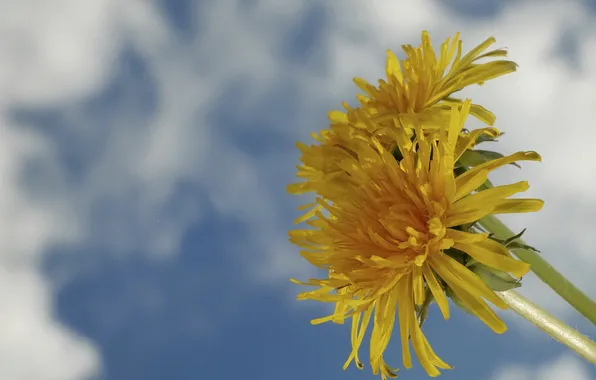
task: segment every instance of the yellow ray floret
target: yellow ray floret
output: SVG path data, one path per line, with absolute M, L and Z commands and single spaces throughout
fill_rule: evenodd
M 505 247 L 485 234 L 462 231 L 456 227 L 494 213 L 539 211 L 544 202 L 536 199 L 508 199 L 511 195 L 527 190 L 528 184 L 523 182 L 476 191 L 486 179 L 489 172 L 512 161 L 541 160 L 535 152 L 521 152 L 480 165 L 459 176 L 453 174 L 458 153 L 457 142 L 472 105 L 467 100 L 460 106 L 453 106 L 450 111 L 450 121 L 431 139 L 420 139 L 414 144 L 405 134 L 395 141 L 403 158 L 398 161 L 374 136 L 370 141 L 352 142 L 350 152 L 338 165 L 350 179 L 342 182 L 330 181 L 317 189 L 317 206 L 305 220 L 311 228 L 290 231 L 290 241 L 302 248 L 301 254 L 312 264 L 328 271 L 328 278 L 310 280 L 302 285 L 317 286 L 315 290 L 302 293 L 299 298 L 336 303 L 333 315 L 317 319 L 314 323 L 329 321 L 341 323 L 352 317 L 351 338 L 352 349 L 345 366 L 353 361 L 362 369 L 358 353 L 368 327 L 372 328 L 369 360 L 374 374 L 380 374 L 382 378 L 395 377 L 396 371 L 387 365 L 383 356 L 395 325 L 400 329 L 403 365 L 408 369 L 412 366 L 410 346 L 429 376 L 440 375 L 439 369 L 451 368 L 436 355 L 419 326 L 415 310 L 431 293 L 445 319 L 449 318 L 449 306 L 445 293 L 447 286 L 470 311 L 497 333 L 505 332 L 506 326 L 485 301 L 506 309 L 506 304 L 475 274 L 464 265 L 449 255 L 448 249 L 459 249 L 484 265 L 520 277 L 530 269 L 526 263 L 513 259 Z
M 416 48 L 408 45 L 403 47 L 407 57 L 401 62 L 389 50 L 386 69 L 387 80 L 380 80 L 378 88 L 361 79 L 355 79 L 356 84 L 367 94 L 357 96 L 361 106 L 354 108 L 343 102 L 344 111 L 329 111 L 330 127 L 313 136 L 318 143 L 312 145 L 298 144 L 302 156 L 297 175 L 303 182 L 288 186 L 288 191 L 297 194 L 314 191 L 325 183 L 348 180 L 339 162 L 355 154 L 353 145 L 360 141 L 369 141 L 374 137 L 388 150 L 394 150 L 396 140 L 405 139 L 407 144 L 414 136 L 432 133 L 449 121 L 451 105 L 461 106 L 461 100 L 452 98 L 451 94 L 471 84 L 478 84 L 516 70 L 516 63 L 502 59 L 478 64 L 479 59 L 507 56 L 503 48 L 484 53 L 495 40 L 490 38 L 462 57 L 462 43 L 459 39 L 459 34 L 443 43 L 437 59 L 427 32 L 423 32 L 421 45 Z M 480 135 L 484 134 L 496 138 L 500 133 L 495 127 L 486 127 L 469 132 L 460 132 L 455 153 L 456 161 L 467 149 L 471 149 Z M 471 104 L 469 112 L 488 125 L 493 125 L 495 116 L 480 105 Z
M 461 105 L 461 100 L 452 98 L 452 94 L 472 84 L 482 84 L 486 81 L 515 71 L 517 66 L 514 62 L 502 59 L 481 63 L 477 62 L 485 58 L 506 57 L 507 53 L 505 48 L 484 52 L 495 40 L 492 36 L 462 57 L 462 42 L 457 33 L 452 39 L 448 38 L 441 46 L 438 57 L 434 50 L 428 32 L 422 32 L 422 43 L 416 48 L 409 45 L 402 46 L 407 58 L 399 60 L 392 51 L 387 51 L 386 72 L 386 80 L 379 80 L 377 87 L 360 78 L 355 78 L 354 82 L 366 94 L 357 96 L 361 106 L 353 109 L 344 104 L 347 112 L 333 111 L 328 115 L 333 123 L 344 124 L 357 118 L 363 119 L 362 112 L 368 115 L 385 129 L 400 128 L 404 120 L 416 120 L 416 124 L 423 129 L 437 129 L 449 115 L 451 105 Z M 472 104 L 470 110 L 471 114 L 487 125 L 493 125 L 496 116 L 480 105 Z

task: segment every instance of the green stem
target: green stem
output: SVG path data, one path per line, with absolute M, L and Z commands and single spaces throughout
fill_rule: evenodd
M 512 290 L 501 292 L 497 292 L 497 295 L 503 299 L 510 307 L 513 310 L 521 316 L 525 318 L 557 341 L 567 346 L 590 362 L 596 365 L 596 343 L 590 339 L 546 312 L 518 293 Z
M 519 248 L 513 248 L 512 251 L 517 257 L 531 266 L 531 270 L 544 282 L 580 313 L 596 325 L 596 303 L 587 296 L 562 275 L 538 254 L 534 250 Z M 490 215 L 480 220 L 480 225 L 488 231 L 493 233 L 497 239 L 507 239 L 515 234 L 496 217 Z M 516 240 L 522 244 L 526 244 L 520 239 Z

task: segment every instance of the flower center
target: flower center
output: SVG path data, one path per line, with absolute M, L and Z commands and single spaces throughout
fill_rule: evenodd
M 417 229 L 411 226 L 405 228 L 407 239 L 398 244 L 398 248 L 404 250 L 407 256 L 412 257 L 416 265 L 421 266 L 430 254 L 452 247 L 453 243 L 450 239 L 445 239 L 446 229 L 439 218 L 433 217 L 428 220 L 424 229 Z

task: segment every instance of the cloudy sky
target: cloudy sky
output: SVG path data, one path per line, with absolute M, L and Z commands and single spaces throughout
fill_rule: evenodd
M 84 0 L 0 0 L 0 334 L 0 379 L 13 380 L 287 379 L 375 379 L 370 370 L 340 369 L 349 352 L 349 327 L 329 324 L 312 327 L 308 321 L 330 311 L 321 305 L 293 300 L 298 290 L 287 278 L 305 279 L 315 274 L 286 239 L 301 200 L 285 194 L 285 185 L 293 181 L 298 155 L 295 140 L 310 141 L 309 133 L 327 127 L 327 111 L 355 98 L 354 75 L 373 80 L 383 75 L 385 50 L 419 42 L 421 29 L 428 29 L 436 45 L 460 30 L 466 51 L 492 35 L 520 66 L 518 72 L 465 93 L 497 114 L 497 126 L 506 133 L 498 146 L 501 151 L 538 150 L 544 162 L 523 164 L 523 171 L 508 167 L 495 174 L 495 182 L 530 179 L 529 195 L 547 200 L 541 213 L 505 218 L 513 229 L 528 228 L 526 239 L 593 298 L 596 294 L 593 211 L 596 207 L 595 130 L 596 106 L 596 4 L 573 0 L 520 1 L 274 0 Z M 443 373 L 442 379 L 531 380 L 587 380 L 596 378 L 596 370 L 509 312 L 503 314 L 511 330 L 498 337 L 478 321 L 457 310 L 447 322 L 434 310 L 424 330 L 439 355 L 457 368 Z M 529 274 L 521 292 L 594 338 L 596 330 Z M 402 366 L 396 339 L 386 355 L 390 364 Z M 401 373 L 404 379 L 424 379 L 427 375 L 418 367 Z

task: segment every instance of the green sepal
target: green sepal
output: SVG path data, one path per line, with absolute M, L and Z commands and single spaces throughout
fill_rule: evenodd
M 461 231 L 475 233 L 486 233 L 487 231 L 486 232 L 478 222 L 480 221 L 476 221 L 457 226 L 451 228 Z
M 425 321 L 428 315 L 428 310 L 430 306 L 434 299 L 434 297 L 431 291 L 430 292 L 430 288 L 426 287 L 425 292 L 425 299 L 424 303 L 420 306 L 416 305 L 416 314 L 420 329 L 421 328 L 422 328 Z
M 442 252 L 455 260 L 461 264 L 465 266 L 466 264 L 471 258 L 468 254 L 464 252 L 454 248 L 450 248 Z M 461 301 L 455 294 L 451 288 L 441 279 L 441 283 L 445 291 L 446 296 L 450 298 L 454 303 L 457 306 L 465 312 L 469 314 L 474 315 Z
M 484 133 L 483 133 L 479 135 L 475 142 L 476 146 L 477 145 L 484 142 L 497 142 L 496 138 Z M 506 133 L 501 133 L 496 137 L 500 137 L 504 135 Z
M 531 250 L 535 252 L 540 253 L 540 251 L 533 247 L 516 241 L 517 242 L 511 242 L 507 247 L 510 249 L 526 249 Z
M 493 137 L 486 133 L 481 133 L 476 139 L 474 145 L 476 145 L 480 144 L 484 142 L 496 142 L 499 140 L 495 139 L 502 136 L 506 133 L 502 132 L 497 136 Z M 471 131 L 465 128 L 462 128 L 462 132 L 466 134 L 467 134 Z
M 471 258 L 468 254 L 460 250 L 454 248 L 450 248 L 448 249 L 443 251 L 443 253 L 449 256 L 457 261 L 462 265 L 466 265 L 467 263 Z
M 517 288 L 521 286 L 521 280 L 513 277 L 508 273 L 500 271 L 477 262 L 473 259 L 468 262 L 468 268 L 475 274 L 494 291 L 504 291 Z
M 470 223 L 469 223 L 458 226 L 458 229 L 464 232 L 468 232 L 477 222 L 472 222 Z
M 517 239 L 520 239 L 524 233 L 525 233 L 526 229 L 523 229 L 521 232 L 509 238 L 504 240 L 498 239 L 491 235 L 490 238 L 502 244 L 506 247 L 510 249 L 528 249 L 540 253 L 540 251 L 533 247 L 525 244 L 520 243 Z
M 459 164 L 465 167 L 472 167 L 477 166 L 487 161 L 488 161 L 479 151 L 475 150 L 466 150 L 461 156 L 458 161 Z
M 471 167 L 477 166 L 486 162 L 504 157 L 504 155 L 500 153 L 492 151 L 484 150 L 466 150 L 462 155 L 458 161 L 462 166 Z M 514 162 L 510 164 L 520 168 L 522 168 L 516 163 Z
M 488 189 L 494 187 L 492 183 L 488 178 L 477 190 L 480 191 Z

